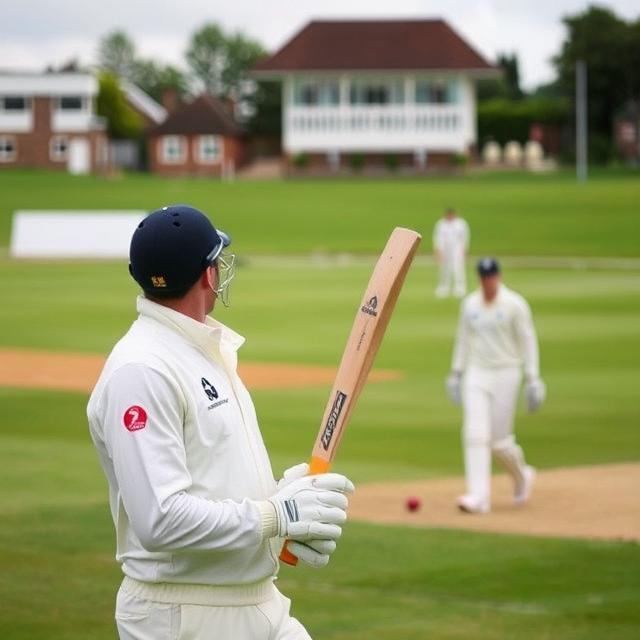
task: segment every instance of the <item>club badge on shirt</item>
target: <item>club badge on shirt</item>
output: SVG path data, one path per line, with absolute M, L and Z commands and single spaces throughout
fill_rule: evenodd
M 148 417 L 145 409 L 140 406 L 134 405 L 126 410 L 123 417 L 123 423 L 127 430 L 131 432 L 142 429 L 146 427 Z

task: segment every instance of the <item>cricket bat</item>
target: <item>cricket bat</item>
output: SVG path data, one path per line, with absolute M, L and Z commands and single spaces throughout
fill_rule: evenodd
M 310 474 L 324 473 L 328 471 L 335 456 L 353 408 L 365 383 L 388 324 L 407 273 L 422 236 L 413 230 L 397 227 L 392 233 L 376 264 L 356 315 L 325 410 L 312 452 L 310 463 Z M 286 541 L 279 559 L 292 566 L 297 564 L 298 558 L 287 550 Z

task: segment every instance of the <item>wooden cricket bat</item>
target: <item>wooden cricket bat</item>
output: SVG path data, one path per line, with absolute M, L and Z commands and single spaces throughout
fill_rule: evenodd
M 407 273 L 422 236 L 413 230 L 396 227 L 392 233 L 375 267 L 356 315 L 325 410 L 321 425 L 312 452 L 310 463 L 310 474 L 324 473 L 328 471 L 335 456 L 350 416 L 371 368 Z M 279 559 L 288 564 L 297 565 L 298 558 L 288 551 L 286 542 Z

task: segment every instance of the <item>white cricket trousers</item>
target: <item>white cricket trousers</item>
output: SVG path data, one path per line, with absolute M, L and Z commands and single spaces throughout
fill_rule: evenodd
M 443 253 L 441 257 L 438 285 L 436 291 L 437 297 L 445 297 L 453 294 L 458 297 L 464 296 L 466 292 L 466 276 L 464 251 L 460 250 L 456 250 Z
M 516 486 L 523 482 L 526 464 L 522 450 L 515 440 L 513 432 L 514 418 L 522 375 L 519 367 L 492 369 L 469 367 L 465 372 L 463 382 L 463 438 L 465 471 L 467 494 L 490 506 L 491 488 L 490 484 L 492 455 L 512 477 Z
M 254 585 L 229 587 L 168 583 L 161 584 L 147 583 L 125 577 L 118 592 L 116 606 L 116 621 L 120 640 L 310 640 L 310 636 L 299 622 L 290 616 L 290 600 L 281 594 L 270 579 Z

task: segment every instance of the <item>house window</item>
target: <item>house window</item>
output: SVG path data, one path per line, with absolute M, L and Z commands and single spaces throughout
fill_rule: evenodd
M 51 139 L 50 146 L 50 157 L 52 161 L 66 161 L 68 157 L 68 152 L 69 142 L 67 136 L 55 136 Z
M 352 82 L 350 86 L 350 103 L 353 105 L 376 105 L 399 104 L 404 103 L 404 87 L 402 79 L 391 79 L 389 80 L 364 80 Z
M 183 136 L 164 136 L 161 141 L 161 155 L 163 163 L 172 164 L 176 164 L 183 163 L 186 159 L 186 142 Z
M 317 81 L 296 81 L 294 88 L 294 104 L 304 106 L 327 106 L 338 105 L 340 94 L 338 80 L 319 80 Z
M 218 162 L 220 160 L 222 147 L 220 137 L 212 135 L 204 135 L 197 138 L 196 143 L 196 157 L 201 164 L 210 164 Z
M 29 103 L 27 99 L 23 96 L 4 96 L 0 98 L 0 111 L 11 112 L 18 112 L 25 111 L 29 107 Z
M 83 98 L 80 96 L 60 96 L 58 103 L 58 109 L 64 111 L 76 111 L 83 110 Z
M 0 162 L 11 162 L 15 160 L 17 148 L 15 139 L 11 136 L 0 136 Z
M 458 86 L 456 82 L 452 80 L 448 81 L 440 80 L 416 80 L 415 98 L 416 104 L 452 104 L 457 102 L 457 92 Z

